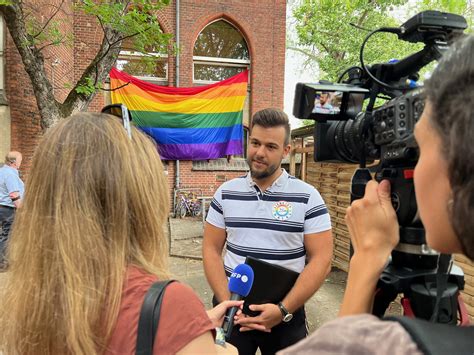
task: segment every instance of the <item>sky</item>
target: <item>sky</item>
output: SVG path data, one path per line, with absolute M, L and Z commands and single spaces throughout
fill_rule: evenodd
M 285 71 L 284 96 L 284 110 L 289 116 L 291 127 L 293 129 L 300 127 L 302 125 L 301 121 L 292 115 L 295 86 L 299 82 L 314 82 L 317 78 L 317 68 L 309 68 L 305 69 L 303 66 L 304 60 L 304 56 L 298 52 L 288 49 L 286 50 Z M 296 1 L 292 0 L 287 1 L 287 37 L 294 39 L 296 36 L 294 25 L 295 20 L 292 15 L 292 8 Z
M 315 77 L 303 69 L 302 70 L 304 60 L 302 55 L 287 49 L 286 53 L 285 70 L 284 100 L 284 111 L 289 115 L 291 127 L 293 129 L 300 127 L 302 125 L 301 121 L 292 115 L 293 107 L 294 93 L 297 82 L 308 82 L 315 81 Z

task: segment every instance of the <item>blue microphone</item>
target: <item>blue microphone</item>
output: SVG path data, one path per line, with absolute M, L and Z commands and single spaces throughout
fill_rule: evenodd
M 253 282 L 254 278 L 254 274 L 253 270 L 249 265 L 245 264 L 240 264 L 235 267 L 230 277 L 228 286 L 231 293 L 230 300 L 240 300 L 248 295 L 252 287 Z M 240 307 L 235 306 L 228 309 L 225 316 L 223 321 L 222 328 L 224 332 L 226 341 L 229 341 L 232 332 L 234 321 L 234 317 L 239 308 Z

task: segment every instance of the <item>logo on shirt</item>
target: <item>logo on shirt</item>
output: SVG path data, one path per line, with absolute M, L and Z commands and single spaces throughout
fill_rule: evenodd
M 279 201 L 273 205 L 272 212 L 272 214 L 274 218 L 282 221 L 290 218 L 292 214 L 292 206 L 289 202 L 285 201 Z

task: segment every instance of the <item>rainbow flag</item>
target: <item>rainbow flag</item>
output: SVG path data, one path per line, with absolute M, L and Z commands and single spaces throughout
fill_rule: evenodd
M 247 92 L 248 71 L 247 70 L 223 81 L 209 85 L 197 87 L 185 88 L 163 87 L 146 82 L 113 68 L 110 73 L 111 85 L 111 95 L 112 103 L 122 103 L 126 105 L 131 113 L 133 123 L 156 140 L 161 158 L 168 160 L 199 160 L 214 159 L 230 155 L 237 155 L 242 154 L 243 128 L 242 120 L 244 103 Z

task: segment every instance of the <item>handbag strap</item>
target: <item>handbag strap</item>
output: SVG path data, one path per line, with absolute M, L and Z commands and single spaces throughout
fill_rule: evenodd
M 141 308 L 137 332 L 136 355 L 152 355 L 155 336 L 158 328 L 161 305 L 165 288 L 171 283 L 176 280 L 168 280 L 166 281 L 160 281 L 153 284 L 149 289 L 146 294 Z

